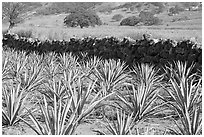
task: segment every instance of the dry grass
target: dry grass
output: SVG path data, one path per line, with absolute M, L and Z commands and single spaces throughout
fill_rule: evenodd
M 96 37 L 114 36 L 120 38 L 129 37 L 133 39 L 138 39 L 142 38 L 142 35 L 148 33 L 152 34 L 153 38 L 163 38 L 176 40 L 181 41 L 179 40 L 189 39 L 193 37 L 200 43 L 202 42 L 202 30 L 198 30 L 171 28 L 168 29 L 155 27 L 153 28 L 138 27 L 120 26 L 107 26 L 103 25 L 103 26 L 92 27 L 86 28 L 80 29 L 82 28 L 76 28 L 56 27 L 20 27 L 20 26 L 13 29 L 12 32 L 17 33 L 18 31 L 25 30 L 30 30 L 33 32 L 33 36 L 34 38 L 38 38 L 42 40 L 44 40 L 48 38 L 51 39 L 63 39 L 67 40 L 72 37 L 75 36 L 80 38 L 89 36 Z
M 129 37 L 133 39 L 140 39 L 144 33 L 151 33 L 154 38 L 163 38 L 177 40 L 191 39 L 190 38 L 194 37 L 197 42 L 202 43 L 202 13 L 199 11 L 186 11 L 174 16 L 168 16 L 166 11 L 163 13 L 156 15 L 163 20 L 162 25 L 154 26 L 137 26 L 133 27 L 127 26 L 119 26 L 119 22 L 112 22 L 112 16 L 116 14 L 120 14 L 124 16 L 124 17 L 133 16 L 133 15 L 137 16 L 139 14 L 127 13 L 120 10 L 115 10 L 110 14 L 98 13 L 98 14 L 102 21 L 109 25 L 104 25 L 100 26 L 81 29 L 82 28 L 68 28 L 63 25 L 63 20 L 66 14 L 55 15 L 39 16 L 34 16 L 20 24 L 19 23 L 17 27 L 13 28 L 12 32 L 15 32 L 23 30 L 32 30 L 34 38 L 39 38 L 44 41 L 46 38 L 53 39 L 63 39 L 67 40 L 71 37 L 76 36 L 80 38 L 90 36 L 95 37 L 116 36 L 114 37 L 124 38 L 125 36 Z M 190 20 L 184 20 L 173 22 L 171 21 L 174 19 L 184 18 L 186 15 Z M 2 24 L 3 30 L 9 25 Z

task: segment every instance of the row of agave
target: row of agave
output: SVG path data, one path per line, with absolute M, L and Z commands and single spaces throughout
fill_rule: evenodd
M 202 49 L 197 45 L 189 40 L 177 42 L 170 40 L 159 40 L 155 42 L 153 39 L 129 40 L 128 38 L 120 39 L 114 37 L 98 38 L 93 38 L 89 37 L 80 39 L 72 38 L 68 41 L 62 40 L 49 40 L 41 41 L 38 39 L 34 39 L 30 38 L 20 37 L 16 34 L 5 34 L 3 37 L 3 46 L 6 50 L 7 47 L 17 50 L 25 51 L 29 53 L 34 51 L 40 54 L 52 52 L 61 53 L 71 52 L 76 55 L 78 55 L 82 52 L 86 52 L 89 57 L 93 56 L 97 56 L 106 59 L 119 59 L 123 61 L 127 62 L 127 64 L 131 66 L 137 63 L 151 63 L 155 65 L 163 65 L 167 62 L 172 62 L 176 60 L 184 61 L 188 61 L 188 67 L 192 62 L 196 63 L 196 70 L 198 67 L 201 71 L 202 61 Z
M 194 66 L 187 67 L 186 63 L 179 62 L 175 62 L 175 68 L 168 66 L 164 66 L 165 74 L 158 74 L 159 69 L 152 65 L 146 64 L 135 64 L 131 69 L 122 61 L 113 59 L 103 60 L 95 56 L 89 59 L 85 58 L 82 60 L 70 53 L 65 53 L 59 56 L 54 53 L 39 55 L 34 53 L 27 56 L 25 52 L 9 50 L 3 51 L 2 62 L 2 89 L 3 93 L 2 100 L 2 126 L 12 126 L 17 124 L 23 122 L 35 131 L 36 134 L 43 135 L 69 135 L 74 134 L 77 127 L 91 115 L 108 105 L 112 106 L 116 113 L 116 120 L 109 119 L 104 115 L 105 126 L 108 132 L 98 131 L 94 131 L 103 134 L 124 135 L 133 134 L 140 134 L 136 126 L 143 121 L 156 115 L 163 112 L 164 109 L 169 109 L 175 112 L 179 119 L 174 121 L 177 127 L 167 127 L 170 134 L 202 134 L 202 110 L 201 77 L 196 74 L 190 74 Z M 168 82 L 162 80 L 167 73 L 170 78 Z M 163 102 L 158 105 L 158 101 Z

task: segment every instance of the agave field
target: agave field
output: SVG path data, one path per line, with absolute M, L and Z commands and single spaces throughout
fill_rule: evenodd
M 143 122 L 150 119 L 162 119 L 173 121 L 172 126 L 165 127 L 165 131 L 158 134 L 173 135 L 202 135 L 202 74 L 201 70 L 202 50 L 193 45 L 188 41 L 180 44 L 179 51 L 174 47 L 175 51 L 168 52 L 165 48 L 159 51 L 166 51 L 165 55 L 172 56 L 171 60 L 161 60 L 161 55 L 156 49 L 151 55 L 156 57 L 157 54 L 159 61 L 149 59 L 149 62 L 144 61 L 144 57 L 149 57 L 151 49 L 147 54 L 142 53 L 147 51 L 143 48 L 137 47 L 141 52 L 137 60 L 136 54 L 132 59 L 129 53 L 134 47 L 124 47 L 125 44 L 119 44 L 118 58 L 116 55 L 117 51 L 113 44 L 111 50 L 106 47 L 99 46 L 91 48 L 82 41 L 71 40 L 74 45 L 68 44 L 66 51 L 63 45 L 58 47 L 54 46 L 54 42 L 49 46 L 42 48 L 42 42 L 38 41 L 33 41 L 26 38 L 14 38 L 13 35 L 5 35 L 3 39 L 2 66 L 2 129 L 22 125 L 28 128 L 38 135 L 70 135 L 75 134 L 78 127 L 84 123 L 98 120 L 103 125 L 104 129 L 93 129 L 94 134 L 107 135 L 139 135 L 148 134 L 148 132 L 141 132 L 139 125 Z M 180 61 L 176 53 L 174 58 L 174 52 L 181 52 L 182 57 Z M 150 44 L 150 41 L 139 41 L 141 45 Z M 83 48 L 74 46 L 80 44 L 84 43 Z M 169 42 L 165 42 L 160 41 L 160 45 L 165 45 Z M 129 40 L 125 46 L 131 45 Z M 95 45 L 91 38 L 89 42 Z M 111 114 L 106 111 L 107 109 L 111 110 Z M 58 45 L 60 45 L 58 41 L 54 41 Z M 113 54 L 108 54 L 112 50 Z M 153 46 L 151 46 L 152 51 L 153 52 Z M 194 56 L 194 61 L 191 60 Z

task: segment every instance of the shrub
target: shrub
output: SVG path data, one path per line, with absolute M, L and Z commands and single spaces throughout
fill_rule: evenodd
M 115 14 L 112 18 L 112 20 L 119 21 L 124 17 L 120 14 Z
M 140 18 L 133 16 L 126 18 L 121 21 L 120 24 L 120 25 L 125 26 L 135 26 L 136 25 L 141 21 Z
M 176 6 L 169 9 L 169 14 L 167 15 L 180 14 L 178 13 L 184 11 L 184 9 L 176 5 Z
M 157 25 L 161 24 L 162 20 L 161 20 L 157 17 L 152 17 L 154 18 L 150 18 L 146 20 L 145 20 L 144 24 L 149 26 L 152 25 Z
M 15 33 L 20 37 L 22 37 L 31 38 L 32 36 L 32 30 L 20 30 Z
M 141 22 L 145 23 L 143 24 L 145 25 L 149 25 L 147 26 L 152 25 L 156 25 L 160 24 L 162 20 L 161 20 L 157 17 L 155 17 L 153 13 L 149 12 L 147 12 L 141 11 L 139 15 L 140 19 L 141 17 Z
M 81 28 L 90 26 L 101 25 L 102 23 L 100 19 L 97 14 L 91 11 L 86 11 L 88 10 L 80 9 L 82 10 L 78 10 L 71 12 L 71 14 L 65 17 L 64 22 L 66 26 L 71 27 L 75 27 L 80 26 Z

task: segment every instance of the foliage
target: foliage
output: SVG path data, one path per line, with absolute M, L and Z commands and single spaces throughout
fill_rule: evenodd
M 142 23 L 143 21 L 144 25 L 149 25 L 147 26 L 152 25 L 157 25 L 161 23 L 161 20 L 157 17 L 155 17 L 153 13 L 149 12 L 141 11 L 139 15 L 140 19 L 141 17 L 141 21 Z
M 202 49 L 189 40 L 178 42 L 170 40 L 159 40 L 155 43 L 153 39 L 136 40 L 138 41 L 127 39 L 129 38 L 120 39 L 113 37 L 101 38 L 93 38 L 87 37 L 83 39 L 79 39 L 73 38 L 68 41 L 47 40 L 43 42 L 37 39 L 31 39 L 19 38 L 17 35 L 7 34 L 3 36 L 3 49 L 14 49 L 19 51 L 25 51 L 28 53 L 36 52 L 38 54 L 50 53 L 54 51 L 58 54 L 62 54 L 65 53 L 70 52 L 74 55 L 81 56 L 81 52 L 86 53 L 88 57 L 98 56 L 102 59 L 119 59 L 125 62 L 131 67 L 134 63 L 152 63 L 161 67 L 167 63 L 165 62 L 171 62 L 175 60 L 188 61 L 190 64 L 193 60 L 196 64 L 196 68 L 195 66 L 194 73 L 197 69 L 201 70 L 202 58 Z
M 115 116 L 111 117 L 105 113 L 105 125 L 110 134 L 138 134 L 142 131 L 138 131 L 138 123 L 148 118 L 152 118 L 165 108 L 172 111 L 176 112 L 179 119 L 173 119 L 177 128 L 169 127 L 170 132 L 174 134 L 202 134 L 202 89 L 200 72 L 194 74 L 196 64 L 193 64 L 178 62 L 166 67 L 165 71 L 160 71 L 159 66 L 155 66 L 148 64 L 139 64 L 131 66 L 127 66 L 123 61 L 103 58 L 95 56 L 88 56 L 88 51 L 84 53 L 80 53 L 81 50 L 79 46 L 79 51 L 75 49 L 77 54 L 73 53 L 48 52 L 48 54 L 39 54 L 34 51 L 29 53 L 22 51 L 17 45 L 21 46 L 20 41 L 26 46 L 27 50 L 34 45 L 35 50 L 39 47 L 32 43 L 36 42 L 31 39 L 14 37 L 16 38 L 11 40 L 8 36 L 4 44 L 12 44 L 18 49 L 14 50 L 9 49 L 3 50 L 2 65 L 2 126 L 15 126 L 23 121 L 38 134 L 60 135 L 67 134 L 67 135 L 74 134 L 75 129 L 82 123 L 95 116 L 93 112 L 108 104 L 115 107 L 111 112 Z M 114 44 L 110 51 L 114 52 L 114 46 L 118 46 L 118 49 L 124 52 L 126 56 L 131 54 L 124 50 L 133 48 L 128 44 L 127 38 L 120 42 L 113 38 L 99 39 L 87 39 L 81 40 L 71 39 L 72 43 L 65 43 L 66 47 L 72 46 L 75 43 L 72 48 L 84 42 L 87 45 L 81 48 L 86 50 L 88 43 L 96 44 L 101 41 L 103 50 L 107 52 L 108 43 Z M 197 50 L 185 41 L 176 45 L 175 49 L 178 54 L 183 53 L 181 47 L 195 54 Z M 137 43 L 134 43 L 134 47 L 141 48 L 139 45 L 147 40 L 142 40 Z M 172 45 L 162 47 L 162 43 L 157 43 L 160 48 L 167 50 Z M 158 95 L 159 91 L 166 92 L 165 96 Z M 164 45 L 170 44 L 170 41 L 162 41 Z M 164 101 L 160 106 L 157 102 L 162 99 Z M 53 48 L 52 45 L 46 45 L 48 49 Z M 52 41 L 55 46 L 61 46 L 57 45 L 57 41 Z M 152 54 L 147 51 L 147 55 Z M 64 50 L 63 46 L 59 48 Z M 127 47 L 123 48 L 126 43 Z M 164 76 L 168 77 L 167 81 Z M 100 45 L 95 48 L 100 48 Z M 128 68 L 131 68 L 131 72 Z M 23 108 L 27 108 L 27 111 Z M 14 44 L 16 42 L 20 43 Z
M 27 95 L 31 93 L 35 90 L 39 88 L 42 83 L 44 79 L 41 74 L 42 70 L 42 60 L 35 55 L 31 58 L 28 58 L 25 54 L 25 52 L 16 52 L 12 53 L 12 50 L 9 54 L 3 55 L 5 56 L 3 60 L 3 77 L 2 82 L 3 80 L 3 105 L 4 103 L 3 112 L 3 124 L 11 126 L 16 124 L 21 120 L 18 118 L 23 118 L 26 114 L 24 111 L 24 105 L 26 98 Z
M 117 21 L 119 21 L 124 17 L 120 14 L 115 14 L 112 18 L 112 20 Z
M 44 96 L 44 105 L 40 104 L 40 108 L 41 112 L 45 119 L 45 127 L 38 121 L 37 120 L 33 114 L 28 109 L 29 116 L 30 118 L 33 122 L 35 126 L 35 127 L 30 123 L 26 121 L 23 119 L 21 119 L 39 135 L 68 135 L 73 134 L 74 131 L 77 125 L 76 120 L 75 122 L 76 116 L 74 112 L 69 118 L 70 119 L 68 123 L 66 123 L 66 118 L 69 113 L 72 101 L 72 99 L 68 100 L 65 100 L 65 104 L 63 105 L 62 105 L 63 103 L 61 99 L 58 102 L 56 99 L 56 95 L 54 95 L 54 101 L 53 108 L 49 106 L 47 101 Z
M 31 38 L 33 36 L 32 31 L 33 30 L 20 30 L 16 32 L 17 35 L 21 37 Z
M 55 88 L 53 92 L 53 103 L 52 101 L 53 107 L 52 105 L 48 105 L 48 99 L 46 100 L 44 95 L 44 102 L 45 106 L 44 108 L 42 104 L 40 104 L 40 109 L 42 114 L 45 119 L 45 127 L 40 125 L 40 123 L 30 111 L 27 112 L 29 112 L 29 116 L 35 125 L 35 127 L 33 127 L 31 123 L 28 122 L 23 119 L 22 120 L 34 130 L 37 134 L 50 135 L 69 135 L 73 134 L 75 130 L 79 123 L 83 120 L 97 107 L 99 107 L 99 103 L 103 100 L 108 97 L 108 96 L 98 99 L 100 94 L 100 91 L 98 94 L 94 95 L 92 100 L 89 100 L 92 93 L 93 92 L 95 83 L 89 83 L 87 91 L 83 92 L 81 87 L 82 85 L 79 80 L 78 82 L 80 90 L 78 94 L 76 85 L 72 86 L 70 84 L 67 80 L 66 83 L 69 83 L 69 84 L 65 86 L 66 88 L 64 89 L 68 88 L 66 93 L 69 93 L 65 96 L 69 96 L 65 98 L 64 99 L 64 95 L 59 93 L 58 91 L 64 87 L 61 87 L 63 85 L 59 85 L 59 88 Z M 87 105 L 87 101 L 89 101 L 88 107 Z M 111 93 L 109 96 L 112 95 Z M 71 88 L 73 87 L 74 89 Z
M 184 11 L 184 9 L 183 8 L 178 6 L 177 4 L 176 6 L 169 9 L 169 14 L 167 15 L 171 15 L 169 16 L 176 14 L 180 14 L 178 13 Z
M 3 19 L 4 17 L 8 18 L 8 20 L 10 24 L 9 29 L 11 29 L 17 22 L 18 24 L 20 20 L 19 16 L 24 12 L 24 5 L 22 3 L 16 2 L 3 2 L 2 5 L 2 15 Z
M 24 117 L 26 115 L 24 111 L 23 110 L 23 105 L 25 101 L 26 97 L 25 91 L 21 89 L 21 83 L 19 83 L 15 85 L 12 85 L 12 87 L 7 86 L 9 85 L 3 87 L 3 102 L 4 106 L 2 110 L 2 125 L 5 126 L 12 126 L 20 122 L 20 117 Z
M 82 71 L 80 64 L 77 66 L 77 60 L 70 54 L 65 54 L 61 56 L 57 57 L 56 54 L 50 54 L 48 60 L 46 56 L 41 60 L 41 58 L 36 59 L 36 63 L 32 61 L 35 61 L 35 57 L 31 62 L 32 56 L 25 61 L 29 61 L 28 65 L 32 63 L 36 66 L 32 66 L 31 70 L 37 68 L 35 72 L 40 76 L 30 75 L 28 73 L 25 81 L 34 87 L 36 84 L 39 88 L 36 90 L 39 91 L 44 95 L 44 101 L 39 100 L 39 106 L 41 113 L 41 115 L 44 119 L 45 126 L 39 121 L 35 115 L 35 110 L 27 110 L 27 112 L 34 125 L 29 121 L 24 118 L 18 117 L 22 120 L 38 134 L 49 135 L 54 135 L 73 134 L 75 130 L 79 123 L 80 123 L 96 109 L 100 107 L 100 102 L 101 102 L 115 93 L 112 93 L 106 96 L 101 97 L 102 90 L 96 90 L 96 81 L 90 81 L 85 84 L 83 80 L 86 75 Z M 40 87 L 38 77 L 44 77 L 43 83 L 42 87 Z M 41 61 L 45 66 L 43 71 L 42 66 L 38 65 Z M 33 91 L 30 86 L 29 88 L 22 88 L 29 91 Z M 33 81 L 36 77 L 34 85 L 28 81 Z M 8 105 L 8 102 L 4 103 Z M 25 91 L 21 93 L 26 93 Z M 75 60 L 75 62 L 72 61 Z
M 41 4 L 34 2 L 31 4 L 30 4 L 27 2 L 2 2 L 2 19 L 8 21 L 9 23 L 9 27 L 8 29 L 10 30 L 12 28 L 18 23 L 22 22 L 26 17 L 27 16 L 26 13 L 34 8 L 35 8 L 35 6 L 41 5 Z
M 70 14 L 69 15 L 65 17 L 64 22 L 66 26 L 71 27 L 75 27 L 80 26 L 81 28 L 90 26 L 101 25 L 102 23 L 100 19 L 97 14 L 92 11 L 84 10 L 85 9 L 81 9 L 79 10 L 70 12 L 72 13 Z
M 106 118 L 106 123 L 108 123 L 104 125 L 106 125 L 106 127 L 111 134 L 112 135 L 131 135 L 133 130 L 135 126 L 134 120 L 133 118 L 133 114 L 131 114 L 127 115 L 123 110 L 122 112 L 122 109 L 116 111 L 117 116 L 117 120 L 115 121 L 111 121 L 107 119 Z M 105 133 L 101 131 L 96 131 L 99 132 L 101 134 L 106 135 Z
M 156 18 L 152 12 L 149 12 L 141 11 L 139 15 L 139 17 L 133 16 L 131 16 L 122 20 L 120 23 L 120 25 L 123 25 L 134 26 L 140 23 L 143 23 L 145 25 L 149 25 L 147 26 L 152 25 L 157 25 L 161 24 L 161 20 L 157 17 Z
M 118 90 L 118 89 L 126 84 L 127 84 L 129 77 L 128 73 L 126 71 L 127 67 L 123 61 L 122 63 L 119 59 L 118 61 L 112 60 L 106 60 L 102 62 L 101 63 L 97 68 L 96 68 L 94 73 L 93 73 L 96 77 L 98 86 L 101 88 L 103 96 L 105 96 L 109 94 Z
M 170 107 L 178 114 L 179 118 L 180 124 L 176 121 L 174 120 L 175 123 L 178 129 L 170 129 L 174 134 L 191 135 L 197 135 L 202 134 L 202 109 L 201 111 L 202 105 L 202 98 L 200 86 L 201 86 L 201 77 L 198 82 L 195 82 L 195 74 L 191 74 L 192 68 L 193 70 L 194 65 L 191 65 L 191 66 L 187 68 L 187 64 L 179 61 L 175 63 L 175 69 L 166 67 L 168 71 L 169 69 L 172 73 L 170 80 L 169 88 L 165 87 L 164 88 L 164 89 L 168 94 L 171 98 L 171 101 L 167 101 L 164 97 L 159 97 L 162 99 L 166 102 L 168 103 L 169 107 Z
M 120 23 L 121 26 L 135 26 L 136 25 L 141 21 L 140 18 L 139 18 L 135 16 L 130 16 L 132 17 L 128 17 L 122 20 Z
M 119 93 L 117 96 L 122 103 L 122 105 L 119 101 L 117 104 L 122 108 L 124 107 L 124 104 L 127 108 L 126 111 L 133 114 L 134 117 L 136 122 L 139 122 L 156 114 L 159 107 L 162 107 L 160 106 L 154 106 L 155 101 L 157 100 L 157 96 L 161 88 L 162 82 L 162 74 L 160 77 L 158 74 L 158 70 L 157 70 L 152 66 L 147 65 L 149 64 L 140 64 L 142 65 L 134 66 L 133 69 L 133 77 L 136 77 L 134 81 L 135 85 L 136 86 L 132 85 L 130 90 L 129 88 L 125 94 Z

